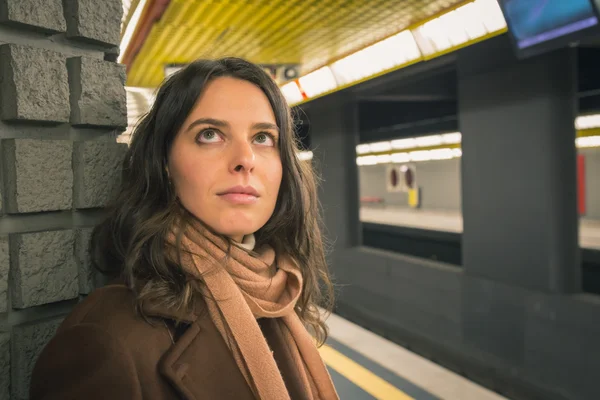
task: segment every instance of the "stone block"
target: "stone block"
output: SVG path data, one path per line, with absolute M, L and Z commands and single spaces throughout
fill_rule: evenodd
M 87 208 L 104 207 L 113 199 L 120 184 L 122 165 L 127 148 L 126 144 L 111 142 L 91 141 L 75 142 L 74 147 L 73 165 L 74 171 L 74 208 Z
M 74 57 L 67 60 L 71 93 L 71 123 L 75 126 L 127 127 L 126 91 L 124 87 L 126 75 L 125 66 L 111 62 L 85 57 Z
M 10 265 L 9 250 L 9 242 L 8 237 L 3 235 L 4 236 L 0 236 L 0 313 L 7 312 L 8 308 L 8 277 Z
M 4 199 L 4 195 L 5 191 L 2 182 L 2 176 L 4 176 L 3 169 L 3 163 L 1 158 L 0 160 L 0 215 L 2 215 L 4 210 L 3 207 Z M 2 142 L 4 141 L 0 140 L 0 157 L 4 157 L 3 147 Z
M 121 21 L 123 13 L 122 0 L 105 0 L 101 1 L 91 0 L 64 0 L 66 6 L 65 10 L 65 14 L 67 22 L 67 37 L 117 46 L 120 42 L 120 35 Z
M 11 376 L 10 369 L 10 335 L 7 333 L 0 333 L 0 400 L 10 400 L 10 382 Z
M 74 252 L 74 233 L 71 229 L 61 231 L 54 231 L 11 235 L 10 240 L 11 281 L 12 308 L 24 308 L 66 300 L 78 297 L 78 273 Z
M 48 50 L 13 44 L 0 45 L 0 118 L 9 121 L 28 121 L 62 123 L 69 121 L 70 111 L 68 76 L 66 65 L 66 58 L 63 54 Z
M 76 237 L 75 250 L 78 267 L 79 285 L 79 293 L 86 295 L 92 292 L 98 286 L 99 278 L 99 273 L 92 267 L 90 257 L 89 248 L 91 236 L 93 228 L 82 228 L 76 230 Z
M 13 400 L 25 400 L 29 399 L 29 386 L 33 369 L 38 358 L 44 348 L 50 340 L 55 334 L 63 319 L 55 319 L 47 321 L 14 326 L 11 342 L 11 374 L 12 380 L 11 391 Z
M 3 141 L 2 157 L 6 197 L 5 212 L 10 213 L 19 213 L 62 210 L 72 209 L 73 176 L 72 163 L 72 142 L 61 140 L 10 139 Z
M 37 31 L 53 33 L 54 32 L 66 32 L 66 24 L 63 11 L 63 5 L 62 0 L 0 0 L 0 21 L 7 24 L 23 26 Z

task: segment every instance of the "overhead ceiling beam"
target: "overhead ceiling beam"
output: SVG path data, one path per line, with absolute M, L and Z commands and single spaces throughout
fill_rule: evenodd
M 137 55 L 147 38 L 153 26 L 162 16 L 169 4 L 171 0 L 149 0 L 139 21 L 132 39 L 123 56 L 122 63 L 126 65 L 128 72 L 133 61 Z

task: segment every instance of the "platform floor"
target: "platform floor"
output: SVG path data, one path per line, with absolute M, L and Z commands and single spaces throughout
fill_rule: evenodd
M 453 232 L 462 232 L 463 228 L 463 221 L 462 216 L 459 212 L 433 211 L 395 207 L 361 207 L 360 212 L 360 220 L 366 222 L 419 228 L 424 229 Z M 600 250 L 600 220 L 581 218 L 580 223 L 579 241 L 582 248 Z
M 464 378 L 347 320 L 333 314 L 326 320 L 330 330 L 330 337 L 324 346 L 319 349 L 330 372 L 340 398 L 344 400 L 435 400 L 439 399 L 450 400 L 502 400 L 506 398 Z

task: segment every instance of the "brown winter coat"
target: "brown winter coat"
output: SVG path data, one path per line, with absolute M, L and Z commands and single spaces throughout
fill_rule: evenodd
M 252 400 L 253 395 L 228 348 L 205 309 L 204 301 L 199 296 L 195 301 L 195 313 L 174 312 L 168 309 L 149 305 L 143 309 L 154 324 L 150 324 L 134 312 L 134 296 L 125 285 L 113 284 L 97 290 L 76 306 L 62 324 L 55 336 L 44 349 L 37 361 L 33 373 L 30 388 L 30 400 L 68 400 L 72 399 L 105 400 L 221 399 Z M 272 350 L 292 399 L 306 399 L 307 395 L 292 369 L 294 363 L 285 357 L 284 346 L 272 332 L 271 321 L 262 318 L 259 323 Z M 175 329 L 174 319 L 186 322 L 182 327 Z

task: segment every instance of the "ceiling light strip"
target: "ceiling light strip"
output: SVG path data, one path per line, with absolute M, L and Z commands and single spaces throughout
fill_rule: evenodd
M 600 136 L 589 136 L 585 137 L 580 137 L 576 138 L 576 147 L 579 148 L 589 148 L 600 147 Z
M 394 163 L 419 162 L 428 161 L 449 160 L 454 158 L 458 158 L 462 156 L 462 150 L 459 148 L 438 148 L 440 149 L 424 150 L 418 150 L 406 152 L 400 152 L 388 154 L 360 156 L 355 159 L 358 166 L 363 166 Z
M 325 66 L 298 79 L 298 83 L 300 91 L 305 93 L 308 98 L 314 97 L 333 90 L 338 86 L 338 84 L 331 68 L 327 66 Z
M 506 24 L 501 10 L 496 0 L 476 0 L 424 23 L 412 31 L 425 59 L 430 59 L 462 48 L 506 30 Z
M 358 166 L 365 166 L 382 164 L 415 162 L 432 161 L 446 160 L 462 157 L 462 149 L 458 148 L 435 148 L 437 149 L 425 150 L 411 149 L 410 151 L 396 152 L 385 154 L 373 154 L 361 155 L 356 158 L 356 162 Z M 600 148 L 600 135 L 596 136 L 589 136 L 576 138 L 575 142 L 577 149 L 592 148 Z
M 496 0 L 474 0 L 439 16 L 373 44 L 332 63 L 299 79 L 302 92 L 302 79 L 318 71 L 322 76 L 324 68 L 328 68 L 337 84 L 331 85 L 319 84 L 320 89 L 313 95 L 312 87 L 306 92 L 308 97 L 301 100 L 294 96 L 288 98 L 289 103 L 293 106 L 370 79 L 423 60 L 434 58 L 499 34 L 506 30 L 506 22 Z M 329 90 L 321 90 L 324 86 L 329 86 Z M 333 81 L 328 79 L 329 84 Z
M 420 51 L 410 31 L 406 30 L 361 50 L 333 63 L 331 68 L 336 78 L 341 85 L 349 84 L 363 79 L 381 72 L 407 63 L 419 59 L 421 55 Z
M 394 140 L 360 144 L 356 146 L 356 150 L 357 154 L 363 154 L 378 153 L 395 150 L 415 149 L 425 147 L 433 147 L 447 145 L 460 144 L 462 140 L 462 134 L 459 132 L 448 133 L 408 138 L 398 139 Z M 600 137 L 599 131 L 600 125 L 600 114 L 578 116 L 575 121 L 576 135 L 578 140 L 587 137 Z M 595 139 L 590 141 L 584 140 L 580 143 L 596 143 Z
M 453 133 L 448 133 L 401 139 L 364 144 L 356 145 L 356 150 L 357 154 L 362 154 L 379 153 L 388 151 L 427 148 L 460 144 L 461 142 L 461 132 L 451 132 Z

